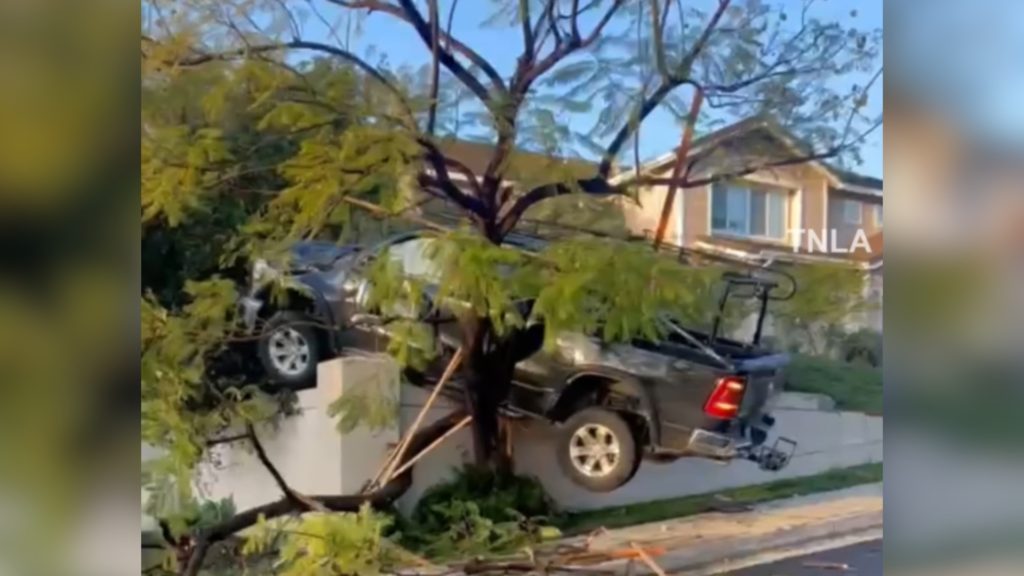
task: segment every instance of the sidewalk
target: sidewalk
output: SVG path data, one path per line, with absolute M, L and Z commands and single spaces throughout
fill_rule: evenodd
M 828 541 L 851 543 L 861 540 L 881 538 L 882 524 L 882 483 L 762 504 L 751 511 L 736 513 L 711 513 L 679 519 L 610 530 L 591 539 L 590 550 L 612 550 L 630 547 L 633 543 L 648 549 L 659 549 L 665 552 L 654 557 L 654 561 L 667 573 L 692 575 L 709 574 L 787 556 L 787 551 L 828 547 Z M 602 564 L 600 568 L 611 569 L 625 565 L 623 561 Z M 636 563 L 632 573 L 650 573 L 642 563 Z M 564 540 L 563 544 L 581 544 L 585 537 Z

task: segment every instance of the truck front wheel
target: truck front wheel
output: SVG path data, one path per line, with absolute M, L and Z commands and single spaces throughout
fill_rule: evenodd
M 314 328 L 315 321 L 306 315 L 292 311 L 285 311 L 277 314 L 269 320 L 259 342 L 259 357 L 270 379 L 277 383 L 297 390 L 315 386 L 317 366 L 324 359 L 321 354 L 320 340 Z
M 640 463 L 638 442 L 627 421 L 618 413 L 598 407 L 589 407 L 577 412 L 564 422 L 559 431 L 558 445 L 558 461 L 564 473 L 575 483 L 592 492 L 609 492 L 623 485 L 635 475 Z

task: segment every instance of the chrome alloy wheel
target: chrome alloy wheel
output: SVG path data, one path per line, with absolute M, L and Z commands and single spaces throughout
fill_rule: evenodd
M 601 477 L 607 475 L 615 468 L 619 461 L 620 447 L 619 441 L 614 432 L 606 426 L 599 424 L 585 424 L 576 430 L 571 439 L 569 448 L 571 460 L 575 468 L 588 477 Z
M 269 340 L 269 357 L 274 367 L 282 374 L 289 376 L 297 376 L 306 370 L 311 359 L 310 346 L 305 337 L 297 331 L 289 327 L 281 327 L 271 334 Z

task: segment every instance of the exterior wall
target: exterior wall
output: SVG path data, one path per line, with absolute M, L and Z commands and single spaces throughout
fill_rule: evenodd
M 638 197 L 639 206 L 631 202 L 624 202 L 625 220 L 627 226 L 632 233 L 637 235 L 652 236 L 656 232 L 667 193 L 667 186 L 653 186 L 640 189 Z M 667 242 L 676 243 L 680 241 L 680 211 L 691 190 L 677 189 L 672 215 L 669 220 L 665 238 Z
M 671 464 L 643 463 L 635 479 L 612 493 L 590 493 L 570 483 L 554 463 L 557 429 L 540 422 L 520 422 L 513 427 L 514 458 L 518 472 L 537 477 L 563 509 L 591 509 L 706 492 L 823 472 L 829 469 L 882 461 L 882 420 L 878 417 L 831 410 L 829 404 L 801 395 L 782 394 L 776 406 L 777 432 L 800 443 L 790 466 L 779 473 L 763 472 L 750 462 L 736 462 L 726 465 L 699 459 L 683 459 Z M 346 435 L 338 434 L 326 409 L 355 374 L 361 379 L 367 370 L 383 370 L 393 376 L 394 368 L 382 368 L 380 359 L 348 359 L 325 362 L 318 374 L 318 388 L 298 392 L 302 413 L 288 418 L 279 430 L 266 430 L 261 438 L 284 477 L 296 488 L 309 494 L 354 493 L 376 472 L 389 444 L 397 440 L 398 429 L 407 430 L 427 396 L 426 390 L 402 386 L 400 416 L 395 426 L 375 434 L 361 429 Z M 245 447 L 224 445 L 216 458 L 203 466 L 199 480 L 206 498 L 218 498 L 233 495 L 239 510 L 274 500 L 281 496 L 275 484 Z M 416 465 L 412 488 L 399 500 L 399 508 L 408 513 L 428 488 L 446 478 L 471 457 L 471 435 L 467 428 L 456 433 Z M 425 424 L 441 417 L 458 406 L 441 398 L 425 419 Z
M 710 217 L 711 185 L 687 190 L 684 196 L 685 204 L 683 208 L 684 212 L 684 245 L 690 245 L 701 237 L 709 233 Z
M 809 179 L 807 186 L 802 196 L 802 221 L 800 226 L 805 232 L 801 240 L 801 248 L 808 249 L 812 248 L 811 240 L 807 231 L 813 231 L 820 235 L 827 229 L 827 214 L 829 202 L 829 184 L 827 178 L 820 176 L 815 179 Z
M 338 359 L 322 363 L 318 367 L 317 388 L 298 392 L 299 415 L 285 418 L 277 429 L 267 426 L 257 431 L 271 461 L 277 465 L 287 482 L 297 490 L 307 494 L 357 494 L 366 482 L 372 478 L 390 447 L 399 440 L 398 426 L 376 432 L 360 427 L 344 436 L 337 431 L 335 418 L 328 414 L 328 406 L 347 390 L 357 387 L 364 392 L 368 384 L 378 388 L 377 393 L 394 395 L 398 392 L 399 372 L 395 363 L 386 357 Z M 243 444 L 221 444 L 211 450 L 211 457 L 199 470 L 197 485 L 208 498 L 233 497 L 237 508 L 241 510 L 275 500 L 281 496 L 276 484 L 249 448 Z
M 826 219 L 828 181 L 825 175 L 815 166 L 809 164 L 797 166 L 789 166 L 756 172 L 743 178 L 744 181 L 790 190 L 789 203 L 787 213 L 787 229 L 812 229 L 819 230 L 825 227 Z M 801 246 L 807 248 L 807 234 L 802 234 Z M 784 244 L 791 245 L 793 240 L 787 237 Z M 705 209 L 709 220 L 710 202 Z
M 795 166 L 762 171 L 743 177 L 742 181 L 789 190 L 791 194 L 787 211 L 787 227 L 821 230 L 826 227 L 827 219 L 825 212 L 827 204 L 828 183 L 826 177 L 813 166 Z M 711 234 L 711 185 L 678 190 L 678 192 L 665 238 L 688 245 Z M 627 225 L 635 235 L 652 235 L 657 227 L 666 193 L 666 186 L 644 188 L 639 195 L 640 207 L 625 203 L 624 208 Z M 802 246 L 807 246 L 805 235 Z M 791 241 L 787 238 L 784 243 L 789 245 Z M 682 223 L 682 235 L 680 235 L 680 223 Z

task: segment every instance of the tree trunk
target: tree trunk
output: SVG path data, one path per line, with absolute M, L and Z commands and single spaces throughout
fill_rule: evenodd
M 474 457 L 477 465 L 489 468 L 500 473 L 512 473 L 512 463 L 503 449 L 504 442 L 503 433 L 499 424 L 499 408 L 509 395 L 514 367 L 514 359 L 512 355 L 515 334 L 505 335 L 500 338 L 495 335 L 493 326 L 489 320 L 484 318 L 472 318 L 466 321 L 464 328 L 464 344 L 466 354 L 462 372 L 465 384 L 466 405 L 473 418 Z

